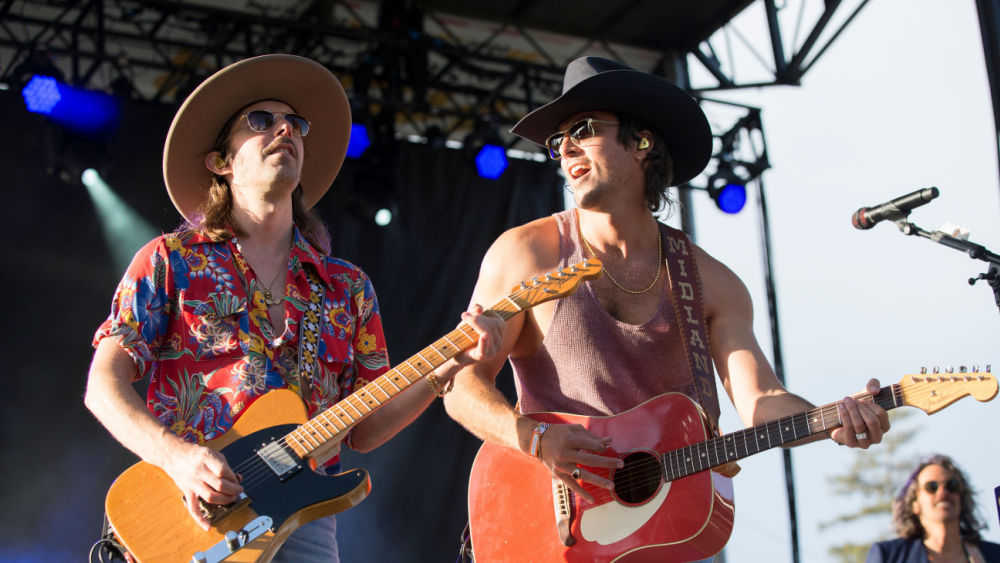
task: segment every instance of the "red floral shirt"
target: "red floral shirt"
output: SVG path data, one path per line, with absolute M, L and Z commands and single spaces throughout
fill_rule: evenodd
M 379 309 L 373 286 L 364 272 L 349 262 L 319 254 L 295 228 L 285 284 L 285 324 L 280 334 L 272 329 L 258 279 L 242 257 L 237 237 L 217 243 L 190 231 L 180 231 L 155 238 L 137 253 L 115 293 L 110 316 L 95 333 L 93 346 L 106 337 L 114 338 L 133 359 L 137 367 L 137 380 L 149 375 L 147 406 L 159 420 L 179 436 L 196 443 L 222 436 L 257 398 L 273 389 L 290 388 L 298 392 L 300 327 L 311 296 L 308 270 L 325 285 L 322 307 L 316 367 L 306 400 L 310 418 L 387 371 L 389 366 Z

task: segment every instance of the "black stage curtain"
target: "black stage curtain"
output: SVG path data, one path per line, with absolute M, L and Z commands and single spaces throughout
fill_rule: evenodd
M 137 459 L 111 438 L 82 405 L 93 332 L 107 315 L 113 291 L 122 273 L 114 264 L 92 201 L 78 180 L 82 168 L 93 161 L 121 199 L 161 232 L 174 229 L 180 221 L 163 188 L 160 166 L 162 145 L 174 108 L 136 103 L 125 105 L 118 131 L 101 139 L 75 136 L 25 110 L 18 92 L 0 92 L 0 111 L 7 119 L 7 133 L 0 138 L 0 161 L 7 202 L 0 207 L 4 255 L 4 355 L 7 359 L 0 391 L 4 460 L 0 494 L 7 518 L 0 530 L 0 559 L 24 561 L 82 560 L 100 533 L 104 496 L 112 480 Z M 362 267 L 375 282 L 392 361 L 399 363 L 454 328 L 467 305 L 485 249 L 505 229 L 562 209 L 561 184 L 549 163 L 515 160 L 499 180 L 480 179 L 464 151 L 405 143 L 392 147 L 376 147 L 361 160 L 350 160 L 319 207 L 332 233 L 334 253 Z M 337 516 L 343 561 L 455 562 L 466 517 L 467 476 L 479 442 L 449 418 L 438 401 L 411 426 L 369 455 L 344 451 L 344 468 L 363 467 L 370 471 L 374 490 L 363 503 Z M 362 216 L 369 200 L 389 196 L 398 213 L 387 227 L 378 227 Z M 501 374 L 507 392 L 511 389 L 509 375 Z M 144 397 L 145 381 L 137 384 Z

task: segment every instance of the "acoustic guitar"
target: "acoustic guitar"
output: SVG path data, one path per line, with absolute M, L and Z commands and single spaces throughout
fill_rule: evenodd
M 479 339 L 477 331 L 464 321 L 455 330 L 308 421 L 304 404 L 292 390 L 274 390 L 254 401 L 225 435 L 204 444 L 223 453 L 233 470 L 242 475 L 243 496 L 231 505 L 201 505 L 212 526 L 205 532 L 189 514 L 181 492 L 163 469 L 142 461 L 123 472 L 111 486 L 106 499 L 106 514 L 116 537 L 133 558 L 141 562 L 269 562 L 285 539 L 304 523 L 357 506 L 372 489 L 368 473 L 363 469 L 353 469 L 334 476 L 321 476 L 310 470 L 310 456 L 330 440 L 340 440 L 351 427 Z M 523 283 L 485 313 L 507 320 L 530 307 L 572 294 L 582 281 L 601 275 L 601 262 L 591 259 Z
M 837 402 L 718 437 L 711 436 L 701 407 L 682 393 L 666 393 L 616 416 L 590 417 L 558 413 L 535 413 L 529 417 L 552 424 L 580 424 L 594 434 L 613 438 L 606 455 L 622 458 L 625 467 L 615 470 L 588 467 L 584 468 L 614 481 L 613 492 L 586 483 L 582 486 L 595 498 L 592 503 L 575 494 L 561 481 L 553 479 L 547 468 L 522 452 L 485 442 L 473 463 L 469 487 L 469 510 L 472 547 L 476 562 L 547 563 L 555 561 L 590 563 L 614 561 L 623 563 L 692 561 L 712 557 L 727 543 L 733 526 L 734 500 L 731 480 L 713 469 L 766 450 L 841 426 Z M 873 401 L 886 410 L 909 405 L 933 414 L 968 394 L 986 402 L 997 396 L 997 381 L 992 374 L 975 372 L 906 375 L 900 383 L 885 387 L 876 394 L 860 393 L 854 399 Z

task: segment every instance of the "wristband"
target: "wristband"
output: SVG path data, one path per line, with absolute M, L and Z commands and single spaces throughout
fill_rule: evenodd
M 529 450 L 529 455 L 536 458 L 540 458 L 540 442 L 542 434 L 548 429 L 550 425 L 544 422 L 540 422 L 533 430 L 532 438 Z

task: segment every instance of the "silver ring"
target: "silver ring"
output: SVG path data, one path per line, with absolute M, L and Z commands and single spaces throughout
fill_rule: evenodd
M 856 438 L 858 441 L 863 440 L 868 438 L 867 433 L 862 432 L 864 433 L 856 433 Z
M 573 479 L 578 480 L 580 479 L 581 475 L 580 469 L 578 468 L 577 468 L 572 471 L 571 475 Z

